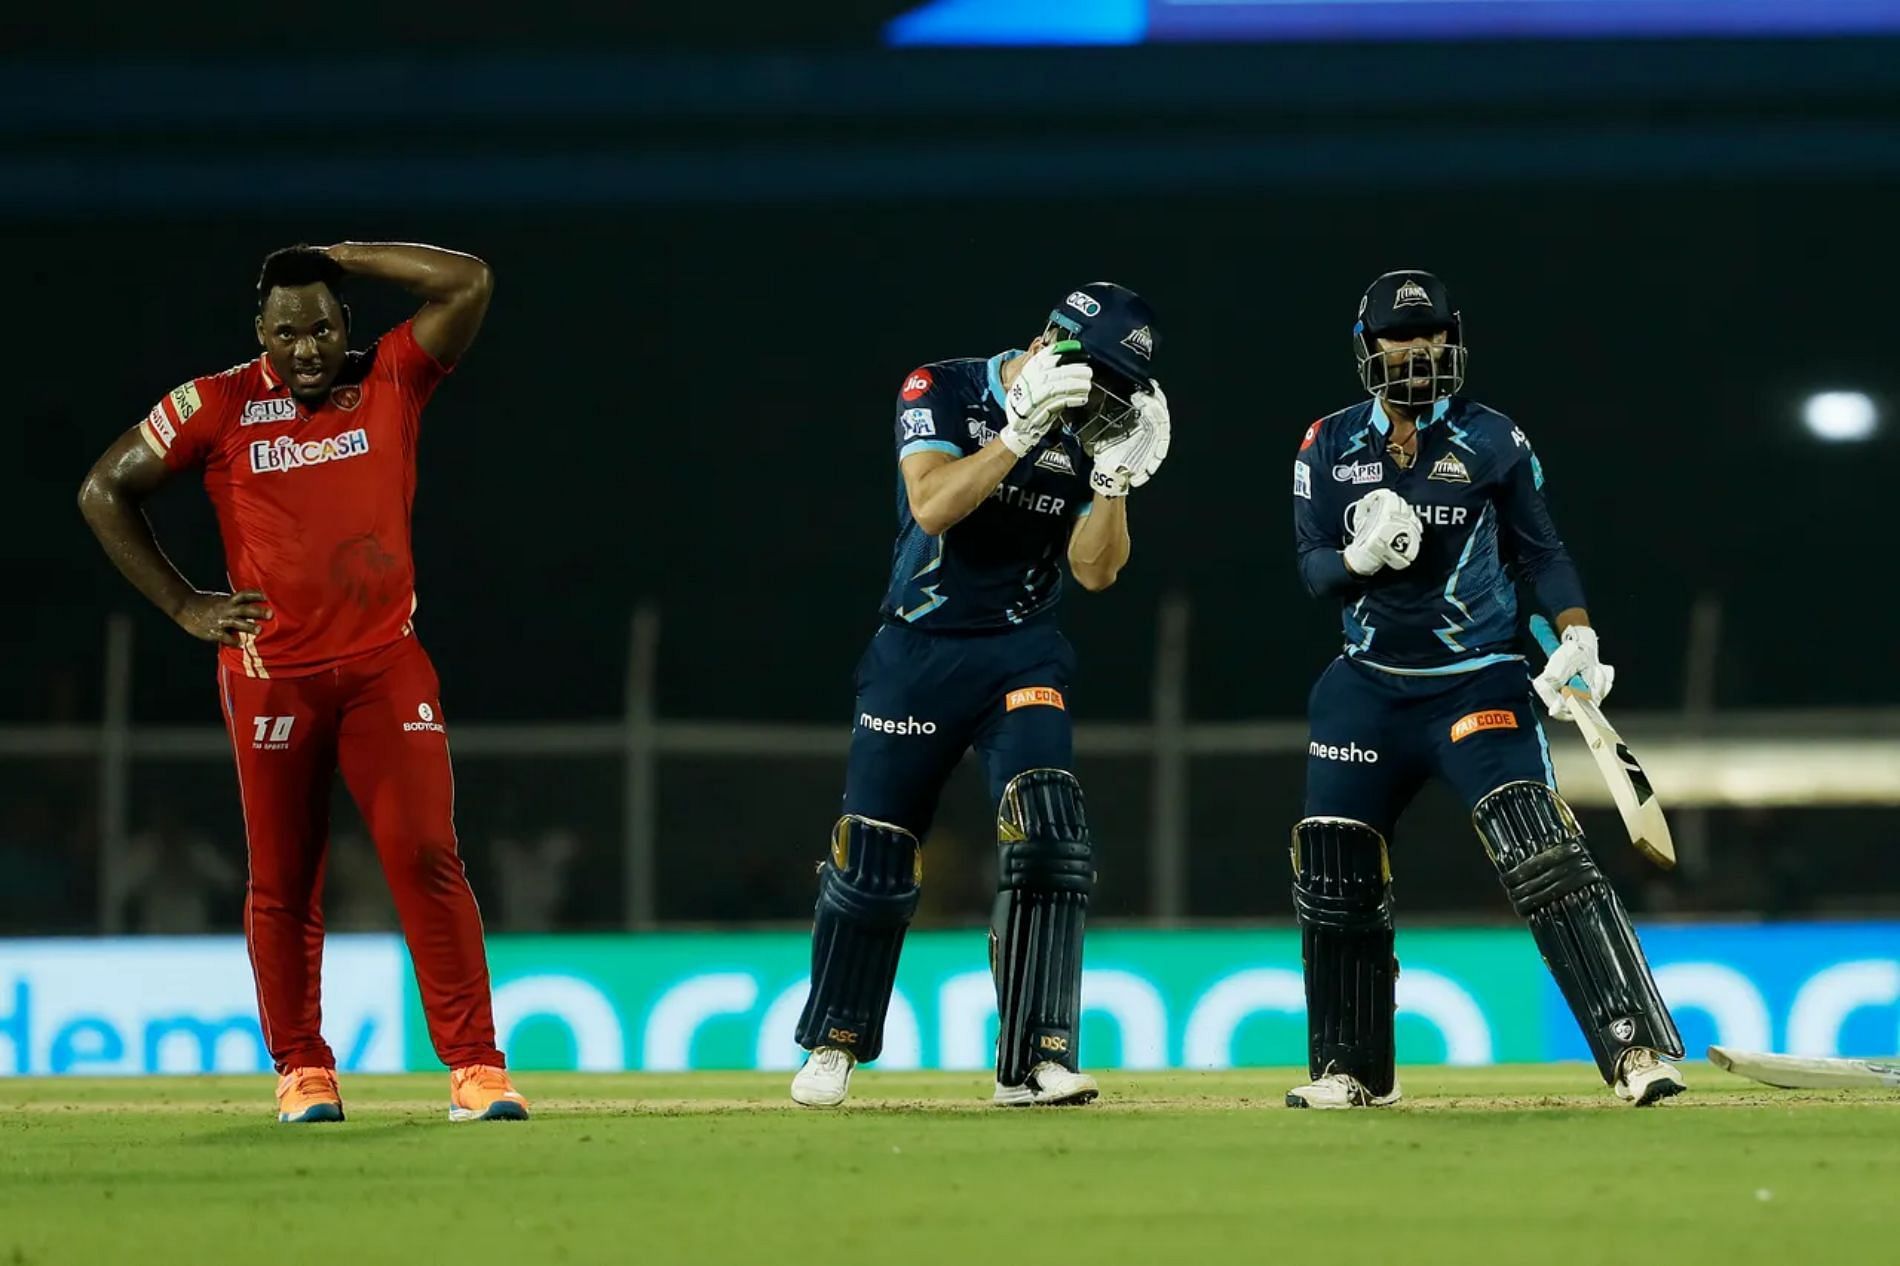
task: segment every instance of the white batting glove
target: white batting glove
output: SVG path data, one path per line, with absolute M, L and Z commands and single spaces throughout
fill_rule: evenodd
M 1130 399 L 1139 412 L 1141 429 L 1151 430 L 1155 437 L 1141 467 L 1131 478 L 1131 486 L 1138 487 L 1144 484 L 1158 471 L 1166 457 L 1171 443 L 1171 419 L 1165 395 L 1157 382 L 1150 379 L 1150 391 L 1136 391 Z
M 1094 456 L 1089 483 L 1097 497 L 1114 498 L 1125 496 L 1131 487 L 1141 484 L 1160 462 L 1154 455 L 1157 445 L 1165 445 L 1165 435 L 1144 422 L 1127 434 L 1100 449 Z
M 1039 445 L 1065 409 L 1082 406 L 1087 400 L 1092 384 L 1092 369 L 1086 364 L 1061 365 L 1052 346 L 1042 348 L 1026 361 L 1005 396 L 1005 409 L 1009 420 L 1000 433 L 1003 443 L 1020 459 Z
M 1379 489 L 1348 506 L 1347 528 L 1351 538 L 1343 552 L 1347 568 L 1360 577 L 1370 576 L 1387 567 L 1397 570 L 1408 568 L 1417 557 L 1422 544 L 1423 526 L 1413 508 L 1397 493 L 1389 489 Z
M 1533 681 L 1533 686 L 1555 720 L 1563 721 L 1572 719 L 1570 698 L 1561 692 L 1573 677 L 1581 677 L 1593 701 L 1600 705 L 1612 689 L 1615 675 L 1613 667 L 1599 661 L 1598 636 L 1593 628 L 1573 625 L 1563 633 L 1560 645 L 1550 656 L 1544 669 Z

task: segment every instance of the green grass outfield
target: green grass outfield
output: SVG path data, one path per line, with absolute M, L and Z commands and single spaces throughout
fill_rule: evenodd
M 347 1077 L 347 1124 L 309 1127 L 277 1126 L 268 1078 L 0 1080 L 0 1266 L 50 1263 L 466 1266 L 477 1263 L 817 1263 L 1095 1266 L 1106 1263 L 1255 1263 L 1507 1266 L 1517 1263 L 1877 1263 L 1900 1256 L 1900 1094 L 1769 1091 L 1696 1064 L 1690 1094 L 1650 1111 L 1617 1106 L 1585 1066 L 1409 1071 L 1403 1110 L 1320 1114 L 1281 1107 L 1288 1071 L 1105 1075 L 1105 1100 L 1081 1109 L 988 1109 L 985 1076 L 860 1072 L 849 1108 L 823 1113 L 791 1107 L 784 1075 L 522 1075 L 534 1122 L 449 1124 L 445 1076 Z

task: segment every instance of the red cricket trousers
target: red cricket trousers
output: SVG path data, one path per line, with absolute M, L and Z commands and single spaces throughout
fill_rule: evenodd
M 235 751 L 249 854 L 249 875 L 244 926 L 256 981 L 262 1030 L 275 1067 L 336 1066 L 333 1052 L 320 1033 L 321 903 L 333 778 L 339 770 L 373 838 L 412 958 L 433 1046 L 446 1065 L 505 1064 L 496 1044 L 481 918 L 459 854 L 453 823 L 453 773 L 433 665 L 415 638 L 409 637 L 381 651 L 310 676 L 259 679 L 220 669 L 220 698 Z

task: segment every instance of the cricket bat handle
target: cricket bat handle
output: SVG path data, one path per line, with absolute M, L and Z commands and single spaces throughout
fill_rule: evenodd
M 1534 614 L 1529 621 L 1532 634 L 1546 654 L 1553 654 L 1561 645 L 1561 640 L 1547 618 L 1541 614 Z M 1574 675 L 1567 684 L 1568 688 L 1587 697 L 1590 689 L 1580 675 Z

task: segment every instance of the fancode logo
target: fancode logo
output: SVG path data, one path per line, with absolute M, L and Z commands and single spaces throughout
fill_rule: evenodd
M 1453 724 L 1450 731 L 1451 740 L 1455 743 L 1460 742 L 1474 734 L 1487 730 L 1502 729 L 1514 730 L 1519 728 L 1516 714 L 1510 710 L 1487 710 L 1468 714 Z
M 1336 465 L 1332 471 L 1332 477 L 1337 481 L 1355 484 L 1376 483 L 1383 479 L 1383 461 L 1372 462 L 1343 464 Z
M 912 372 L 905 380 L 901 390 L 901 397 L 906 401 L 914 401 L 930 391 L 933 385 L 933 378 L 928 370 L 921 368 Z
M 1012 712 L 1021 708 L 1036 706 L 1047 706 L 1066 711 L 1066 702 L 1060 690 L 1049 687 L 1024 687 L 1009 692 L 1006 696 L 1006 711 Z
M 295 441 L 285 435 L 269 441 L 255 441 L 250 446 L 251 469 L 257 473 L 282 471 L 347 459 L 366 454 L 370 447 L 365 429 L 359 428 L 321 440 Z
M 1066 305 L 1080 312 L 1087 317 L 1093 318 L 1099 314 L 1102 306 L 1100 302 L 1085 292 L 1077 290 L 1068 295 L 1065 301 Z
M 297 415 L 297 407 L 294 400 L 287 398 L 275 398 L 248 401 L 240 416 L 240 425 L 254 425 L 274 423 L 294 420 Z

